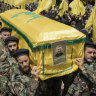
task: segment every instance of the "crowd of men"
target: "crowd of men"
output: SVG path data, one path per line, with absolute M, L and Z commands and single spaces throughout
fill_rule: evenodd
M 77 57 L 76 59 L 76 63 L 78 66 L 79 67 L 77 71 L 70 74 L 64 76 L 51 78 L 43 81 L 38 77 L 40 70 L 37 71 L 37 66 L 33 66 L 33 68 L 30 67 L 29 49 L 19 49 L 18 45 L 19 41 L 19 39 L 13 36 L 11 36 L 12 30 L 12 29 L 6 27 L 2 27 L 2 23 L 0 21 L 0 96 L 96 96 L 96 43 L 95 45 L 92 41 L 92 30 L 93 32 L 92 26 L 88 31 L 84 30 L 85 25 L 87 20 L 91 13 L 94 5 L 88 4 L 86 6 L 86 12 L 84 16 L 77 16 L 73 15 L 70 13 L 71 9 L 69 7 L 69 9 L 63 17 L 60 17 L 58 14 L 58 6 L 56 6 L 56 8 L 54 11 L 50 9 L 47 13 L 46 11 L 41 12 L 41 15 L 43 15 L 47 17 L 58 21 L 73 27 L 77 29 L 85 34 L 87 38 L 87 41 L 84 46 L 84 59 Z M 33 4 L 26 5 L 27 10 L 28 8 L 32 11 L 36 9 L 37 3 L 35 4 L 31 3 Z M 3 9 L 0 11 L 5 11 L 5 9 L 3 10 Z M 9 8 L 10 8 L 10 6 L 6 6 Z M 5 6 L 5 4 L 3 3 L 4 5 L 1 6 Z M 56 4 L 59 5 L 59 3 Z

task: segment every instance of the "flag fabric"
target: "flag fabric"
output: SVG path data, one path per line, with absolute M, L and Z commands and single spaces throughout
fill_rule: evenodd
M 51 6 L 52 4 L 52 0 L 44 0 L 40 1 L 42 0 L 38 1 L 40 2 L 38 7 L 35 12 L 38 13 L 39 13 L 44 10 L 48 10 Z
M 76 15 L 76 16 L 79 15 L 83 16 L 85 12 L 85 8 L 83 4 L 80 0 L 76 0 L 72 1 L 69 5 L 72 9 L 72 13 Z
M 66 1 L 67 0 L 63 0 L 62 3 L 61 3 L 59 8 L 60 10 L 58 14 L 61 18 L 62 17 L 65 11 L 68 10 L 68 5 Z
M 56 0 L 39 0 L 39 4 L 38 7 L 35 12 L 38 13 L 42 12 L 44 10 L 48 11 L 48 10 L 52 5 L 52 9 L 54 9 L 56 2 Z
M 56 9 L 55 8 L 56 0 L 52 0 L 52 10 Z
M 95 5 L 93 10 L 89 18 L 85 27 L 86 31 L 87 30 L 93 25 L 93 42 L 96 43 L 96 0 L 95 1 Z

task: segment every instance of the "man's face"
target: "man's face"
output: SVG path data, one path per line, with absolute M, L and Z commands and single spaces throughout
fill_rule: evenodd
M 94 48 L 86 47 L 84 54 L 85 59 L 90 63 L 92 62 L 94 58 L 94 54 L 95 50 Z
M 62 47 L 58 47 L 57 49 L 57 53 L 61 53 L 62 51 Z
M 12 42 L 8 43 L 8 48 L 11 53 L 14 53 L 17 49 L 18 47 L 17 42 Z
M 19 56 L 17 59 L 19 66 L 22 71 L 26 73 L 27 72 L 28 72 L 30 68 L 29 57 L 26 55 L 21 55 L 23 56 Z
M 11 36 L 11 33 L 9 32 L 1 32 L 1 36 L 4 41 L 5 41 L 5 39 Z

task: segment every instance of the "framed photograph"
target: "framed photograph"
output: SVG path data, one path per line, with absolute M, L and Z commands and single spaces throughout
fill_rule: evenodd
M 66 50 L 66 40 L 62 40 L 64 41 L 60 41 L 52 43 L 52 48 L 51 46 L 53 60 L 53 64 L 54 66 L 60 64 L 61 64 L 67 61 Z

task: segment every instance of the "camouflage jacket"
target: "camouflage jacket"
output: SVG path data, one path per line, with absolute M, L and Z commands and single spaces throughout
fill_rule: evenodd
M 92 89 L 91 92 L 92 93 L 96 94 L 96 84 L 94 84 Z M 96 70 L 96 66 L 95 69 L 93 70 Z M 96 60 L 95 61 L 96 63 Z
M 12 75 L 8 83 L 8 85 L 10 89 L 10 91 L 13 95 L 18 96 L 36 96 L 36 92 L 38 87 L 38 83 L 40 82 L 34 80 L 31 74 L 29 73 L 30 74 L 25 74 L 19 70 L 15 70 L 14 74 Z
M 7 76 L 9 78 L 13 73 L 16 68 L 18 68 L 18 64 L 16 60 L 14 60 L 16 59 L 12 57 L 8 51 L 7 54 L 5 62 L 3 62 L 0 66 L 0 74 Z
M 96 62 L 94 62 L 90 64 L 89 64 L 85 62 L 84 61 L 85 70 L 81 71 L 82 70 L 78 70 L 78 73 L 74 80 L 74 81 L 71 85 L 68 90 L 68 94 L 73 94 L 74 96 L 78 96 L 83 93 L 85 92 L 89 92 L 92 88 L 95 83 L 96 85 Z M 67 94 L 66 96 L 68 96 Z
M 16 60 L 12 57 L 8 51 L 8 50 L 5 45 L 3 40 L 0 38 L 0 96 L 11 96 L 11 94 L 9 94 L 8 86 L 6 85 L 8 85 L 8 81 L 9 77 L 13 74 L 13 70 L 18 67 L 16 67 L 17 65 L 17 64 Z
M 0 63 L 4 63 L 6 59 L 6 57 L 8 54 L 7 55 L 8 50 L 4 43 L 4 42 L 0 37 Z
M 0 96 L 12 96 L 10 92 L 9 93 L 8 82 L 8 78 L 6 76 L 2 75 L 0 75 Z

